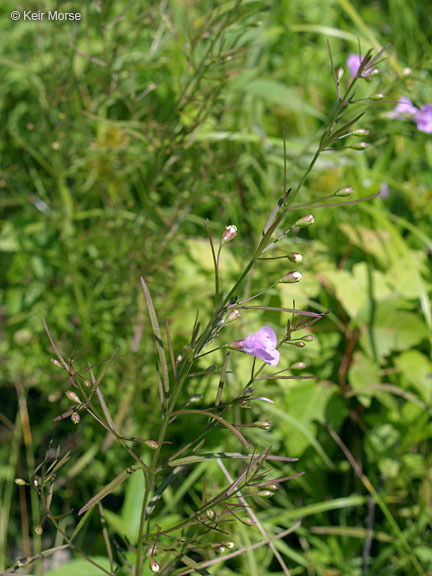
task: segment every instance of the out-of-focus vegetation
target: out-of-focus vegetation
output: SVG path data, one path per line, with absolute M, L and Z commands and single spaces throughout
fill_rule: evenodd
M 59 515 L 76 510 L 58 522 L 69 535 L 78 521 L 75 512 L 129 464 L 128 453 L 119 452 L 103 430 L 84 416 L 77 427 L 68 419 L 54 424 L 52 419 L 69 408 L 64 374 L 49 363 L 53 353 L 42 323 L 43 316 L 62 351 L 80 369 L 111 356 L 117 345 L 120 353 L 103 380 L 103 394 L 118 427 L 130 436 L 153 438 L 160 425 L 155 344 L 139 277 L 146 278 L 162 327 L 168 319 L 174 351 L 180 354 L 192 331 L 197 307 L 203 317 L 213 308 L 213 263 L 203 221 L 218 238 L 228 223 L 238 226 L 238 238 L 225 249 L 220 275 L 226 293 L 259 238 L 269 212 L 282 193 L 285 131 L 288 185 L 295 187 L 311 159 L 337 99 L 325 40 L 330 42 L 335 66 L 345 66 L 342 84 L 348 83 L 347 54 L 390 44 L 378 75 L 364 81 L 356 98 L 385 95 L 359 109 L 367 112 L 357 126 L 370 130 L 366 151 L 343 148 L 321 156 L 295 203 L 306 203 L 352 185 L 357 199 L 381 190 L 381 197 L 354 206 L 316 208 L 316 225 L 280 241 L 277 254 L 303 253 L 302 282 L 276 286 L 255 302 L 264 305 L 331 312 L 311 329 L 317 338 L 302 348 L 281 348 L 281 368 L 303 360 L 309 365 L 300 374 L 316 376 L 316 380 L 259 381 L 254 391 L 275 401 L 253 409 L 253 419 L 268 420 L 273 428 L 251 433 L 259 449 L 271 442 L 273 452 L 301 459 L 292 471 L 306 474 L 283 485 L 257 512 L 269 535 L 302 519 L 301 528 L 275 544 L 293 575 L 407 575 L 432 573 L 431 506 L 432 315 L 431 310 L 432 138 L 411 123 L 386 117 L 403 95 L 419 106 L 432 101 L 431 18 L 428 2 L 326 0 L 261 2 L 194 2 L 169 0 L 158 2 L 28 2 L 25 10 L 81 11 L 81 22 L 13 22 L 8 15 L 17 5 L 7 0 L 0 7 L 0 212 L 1 327 L 0 480 L 0 570 L 21 558 L 64 542 L 48 523 L 42 535 L 33 534 L 40 521 L 36 492 L 14 484 L 15 477 L 29 479 L 51 445 L 73 455 L 58 477 L 53 502 Z M 120 542 L 136 540 L 143 489 L 136 475 L 103 501 L 109 533 Z M 164 493 L 158 518 L 164 526 L 174 523 L 196 505 L 204 474 L 222 474 L 205 461 Z M 282 573 L 270 549 L 265 546 L 208 569 L 212 575 Z M 280 312 L 246 311 L 224 331 L 224 343 L 240 338 L 266 323 L 282 334 L 288 318 Z M 287 260 L 260 261 L 245 288 L 245 296 L 256 294 L 293 267 Z M 79 536 L 77 545 L 92 557 L 107 556 L 99 520 L 94 516 Z M 183 400 L 201 393 L 203 405 L 213 402 L 219 376 L 192 378 Z M 229 537 L 239 549 L 263 538 L 255 528 L 234 524 Z M 194 424 L 178 421 L 173 440 L 179 447 L 192 437 Z M 201 369 L 224 362 L 222 352 L 202 359 Z M 231 355 L 233 363 L 250 370 L 251 357 Z M 91 574 L 72 562 L 61 574 Z M 213 435 L 213 448 L 226 449 L 224 436 Z M 236 392 L 245 383 L 227 380 Z M 294 212 L 291 224 L 310 210 Z

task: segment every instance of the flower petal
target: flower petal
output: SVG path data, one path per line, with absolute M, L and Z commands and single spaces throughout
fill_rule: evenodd
M 427 133 L 432 133 L 432 104 L 426 104 L 419 110 L 414 114 L 413 119 L 417 126 L 418 130 Z
M 244 339 L 242 347 L 243 351 L 249 353 L 254 354 L 254 350 L 259 349 L 263 349 L 267 351 L 274 350 L 277 345 L 277 338 L 275 333 L 273 329 L 267 326 L 263 326 L 259 331 L 251 335 Z
M 278 350 L 274 349 L 269 351 L 269 350 L 256 349 L 252 355 L 259 358 L 271 366 L 277 366 L 279 362 L 280 358 L 280 354 Z

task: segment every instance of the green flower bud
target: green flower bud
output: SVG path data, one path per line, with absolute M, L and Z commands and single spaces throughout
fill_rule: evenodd
M 342 197 L 346 197 L 350 196 L 354 193 L 354 189 L 351 187 L 346 187 L 342 188 L 335 193 L 335 196 Z
M 315 340 L 315 335 L 311 334 L 307 334 L 301 339 L 304 340 L 306 342 L 310 342 L 314 340 Z
M 288 254 L 288 259 L 293 262 L 297 264 L 302 262 L 303 260 L 303 258 L 302 254 L 295 252 L 290 252 L 292 253 Z
M 59 368 L 63 368 L 63 365 L 56 359 L 51 359 L 52 364 L 57 367 Z
M 79 424 L 80 420 L 80 416 L 79 413 L 75 412 L 73 412 L 71 416 L 71 419 L 72 423 L 77 424 Z
M 19 486 L 23 486 L 27 485 L 27 483 L 24 479 L 20 478 L 16 478 L 15 480 L 15 484 Z
M 295 222 L 294 226 L 303 227 L 310 226 L 308 225 L 314 224 L 315 220 L 313 215 L 310 214 L 301 218 Z
M 274 493 L 270 490 L 265 490 L 257 493 L 257 496 L 264 497 L 264 498 L 268 498 L 272 497 Z
M 257 421 L 253 424 L 257 427 L 265 430 L 269 430 L 271 428 L 271 424 L 269 422 L 265 421 Z
M 352 132 L 351 131 L 351 135 L 358 136 L 365 136 L 369 135 L 370 131 L 371 130 L 365 129 L 357 129 Z
M 300 370 L 304 369 L 307 365 L 305 362 L 295 362 L 291 367 L 292 370 Z
M 237 234 L 237 227 L 234 225 L 230 225 L 225 227 L 225 230 L 222 237 L 222 244 L 225 244 L 233 240 Z
M 153 440 L 148 440 L 144 442 L 145 445 L 151 449 L 156 450 L 158 446 L 158 442 Z
M 292 271 L 281 278 L 280 281 L 282 283 L 294 283 L 299 282 L 302 278 L 302 273 L 298 271 Z
M 72 401 L 78 404 L 81 404 L 81 400 L 80 399 L 76 393 L 70 390 L 66 391 L 66 396 Z
M 225 320 L 225 323 L 228 323 L 233 321 L 239 318 L 240 316 L 240 312 L 237 310 L 232 310 L 227 316 Z

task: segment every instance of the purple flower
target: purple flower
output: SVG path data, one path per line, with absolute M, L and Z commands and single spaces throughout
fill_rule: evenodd
M 383 181 L 380 185 L 380 194 L 381 198 L 387 198 L 389 195 L 390 194 L 389 189 L 387 182 Z
M 357 76 L 359 70 L 363 59 L 362 59 L 360 55 L 354 54 L 349 54 L 347 61 L 347 65 L 349 69 L 350 73 L 353 78 Z M 362 72 L 362 77 L 369 76 L 372 72 L 372 66 L 367 66 Z
M 418 130 L 427 133 L 432 133 L 432 104 L 426 104 L 419 110 L 414 114 L 413 119 L 417 126 Z
M 395 109 L 388 113 L 388 118 L 406 120 L 409 116 L 416 123 L 418 130 L 427 133 L 432 133 L 432 104 L 426 104 L 420 109 L 414 106 L 407 97 L 401 97 Z
M 417 114 L 418 110 L 407 97 L 401 97 L 398 102 L 396 108 L 392 111 L 388 113 L 388 117 L 394 119 L 400 119 L 405 120 L 407 115 L 411 115 Z
M 277 338 L 273 328 L 264 325 L 259 331 L 249 336 L 243 340 L 238 340 L 231 343 L 230 347 L 252 355 L 259 358 L 271 366 L 277 366 L 280 359 L 280 354 L 278 350 L 276 350 L 277 342 Z

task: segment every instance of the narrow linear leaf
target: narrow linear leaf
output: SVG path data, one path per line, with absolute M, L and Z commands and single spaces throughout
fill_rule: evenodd
M 108 359 L 106 364 L 99 375 L 97 379 L 95 381 L 93 375 L 91 372 L 92 382 L 92 388 L 89 396 L 91 397 L 92 395 L 99 386 L 101 382 L 108 370 L 111 364 L 116 356 L 119 349 L 117 346 L 112 356 Z
M 318 377 L 314 376 L 303 376 L 297 375 L 283 376 L 275 374 L 276 375 L 266 375 L 256 378 L 255 377 L 255 381 L 266 380 L 300 380 L 315 379 Z
M 134 465 L 129 467 L 123 471 L 115 478 L 108 484 L 104 487 L 93 497 L 79 510 L 78 515 L 82 514 L 91 508 L 112 492 L 127 479 L 130 475 L 139 470 L 143 470 L 143 466 L 139 465 Z
M 181 560 L 184 564 L 190 568 L 194 569 L 195 572 L 204 576 L 210 576 L 210 572 L 204 568 L 203 568 L 196 562 L 191 558 L 187 556 L 182 556 Z
M 194 454 L 169 461 L 169 465 L 173 467 L 198 463 L 206 460 L 225 459 L 249 459 L 254 455 L 251 453 L 237 453 L 215 452 L 217 453 L 198 454 Z M 267 455 L 267 460 L 272 461 L 298 462 L 298 458 L 292 458 L 280 456 Z
M 169 382 L 168 367 L 163 342 L 158 321 L 151 297 L 150 293 L 143 277 L 141 277 L 141 282 L 146 299 L 154 335 L 156 340 L 156 344 L 160 360 L 162 373 L 162 378 L 165 394 L 169 395 Z

